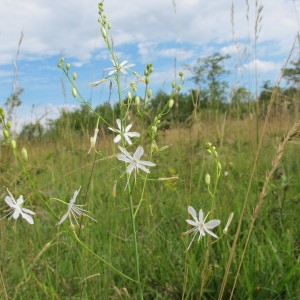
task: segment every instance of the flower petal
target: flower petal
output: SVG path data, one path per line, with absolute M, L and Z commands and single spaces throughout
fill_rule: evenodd
M 30 210 L 25 208 L 21 208 L 21 211 L 27 214 L 30 214 L 35 215 L 36 213 Z
M 120 142 L 121 138 L 121 135 L 119 134 L 114 138 L 113 142 L 114 140 L 114 143 L 116 143 Z
M 67 217 L 69 213 L 69 211 L 68 209 L 67 213 L 64 214 L 60 220 L 58 224 L 59 225 L 63 223 L 63 222 Z
M 204 214 L 202 209 L 200 209 L 199 214 L 199 222 L 202 223 L 203 223 L 204 218 Z
M 207 233 L 216 238 L 218 238 L 218 236 L 214 233 L 208 229 L 204 227 L 204 229 Z
M 125 139 L 129 145 L 132 145 L 132 142 L 130 138 L 129 139 L 129 134 L 124 134 Z
M 122 154 L 120 154 L 117 156 L 118 160 L 123 161 L 127 163 L 131 163 L 133 161 L 124 155 Z
M 16 201 L 17 205 L 21 206 L 24 201 L 23 197 L 21 194 L 18 199 Z
M 126 149 L 120 146 L 118 146 L 118 147 L 123 154 L 132 161 L 133 159 L 134 161 L 134 159 Z
M 8 196 L 5 197 L 5 203 L 6 201 L 7 205 L 14 208 L 16 205 L 14 202 L 14 199 L 12 197 Z
M 220 225 L 221 221 L 216 219 L 212 219 L 214 220 L 210 220 L 209 222 L 205 223 L 205 226 L 203 227 L 210 229 L 216 228 L 215 227 Z
M 14 211 L 12 217 L 15 219 L 17 219 L 22 212 L 19 206 L 17 206 Z
M 137 160 L 139 160 L 142 155 L 144 154 L 144 150 L 142 146 L 139 146 L 136 150 L 134 154 L 133 153 L 133 158 Z
M 189 206 L 188 209 L 188 211 L 196 222 L 198 223 L 199 222 L 197 218 L 195 209 L 191 206 Z
M 138 166 L 139 165 L 153 166 L 152 167 L 156 166 L 156 164 L 149 161 L 147 161 L 139 160 L 138 162 Z
M 133 124 L 130 124 L 126 126 L 125 131 L 126 133 L 131 129 L 132 125 Z
M 140 169 L 147 173 L 151 173 L 149 172 L 151 171 L 144 166 L 140 164 L 138 164 L 136 165 L 137 169 Z
M 34 222 L 33 218 L 29 215 L 25 213 L 21 213 L 21 216 L 30 224 L 34 224 Z
M 140 133 L 136 132 L 129 132 L 125 134 L 127 135 L 125 136 L 134 137 L 140 137 Z
M 116 122 L 119 129 L 121 131 L 122 126 L 121 121 L 120 119 L 117 119 Z
M 186 222 L 191 225 L 197 227 L 199 226 L 199 222 L 198 222 L 191 220 L 187 219 Z

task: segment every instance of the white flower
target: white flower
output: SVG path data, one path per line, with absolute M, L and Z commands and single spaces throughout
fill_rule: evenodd
M 9 213 L 5 216 L 3 217 L 9 216 L 16 220 L 20 215 L 29 223 L 34 225 L 34 221 L 33 218 L 29 215 L 33 215 L 36 214 L 32 211 L 28 209 L 22 207 L 22 205 L 24 201 L 23 197 L 21 194 L 17 200 L 15 200 L 13 196 L 7 188 L 7 191 L 9 195 L 5 197 L 5 201 L 10 208 Z
M 72 215 L 77 225 L 79 226 L 77 219 L 80 216 L 86 216 L 93 220 L 97 222 L 96 220 L 86 214 L 87 211 L 80 207 L 85 205 L 75 205 L 75 202 L 78 194 L 79 194 L 81 187 L 79 189 L 75 191 L 73 197 L 68 205 L 68 209 L 66 213 L 63 215 L 58 224 L 59 225 L 63 223 L 65 219 L 69 216 L 72 225 L 71 216 Z
M 124 74 L 127 74 L 127 72 L 126 70 L 136 65 L 134 64 L 127 64 L 128 61 L 126 60 L 122 62 L 119 64 L 115 64 L 115 63 L 112 59 L 112 64 L 113 62 L 114 67 L 110 68 L 106 68 L 105 70 L 113 70 L 109 72 L 108 76 L 109 76 L 117 72 L 118 71 L 119 71 Z
M 127 150 L 120 146 L 118 146 L 120 150 L 123 154 L 118 154 L 118 159 L 127 163 L 129 163 L 129 165 L 126 170 L 126 171 L 130 176 L 133 171 L 134 171 L 135 175 L 135 181 L 136 179 L 136 174 L 139 170 L 140 169 L 147 173 L 151 173 L 150 172 L 145 166 L 156 166 L 156 164 L 152 163 L 152 162 L 140 160 L 141 156 L 143 155 L 144 151 L 143 147 L 141 146 L 138 147 L 133 155 L 133 157 Z M 127 183 L 125 189 L 126 189 L 128 182 Z
M 114 138 L 114 142 L 116 143 L 120 142 L 122 135 L 130 146 L 131 144 L 132 146 L 132 142 L 130 138 L 131 137 L 140 137 L 140 134 L 137 132 L 129 132 L 132 126 L 132 124 L 130 124 L 124 128 L 124 127 L 122 128 L 121 120 L 119 119 L 116 120 L 118 128 L 119 129 L 115 129 L 110 127 L 107 128 L 114 132 L 118 133 L 118 135 Z
M 197 215 L 195 210 L 192 206 L 188 206 L 188 211 L 192 216 L 194 220 L 186 220 L 187 223 L 195 227 L 191 229 L 184 233 L 184 235 L 191 233 L 195 234 L 192 240 L 189 245 L 187 250 L 189 250 L 190 246 L 194 239 L 198 231 L 199 233 L 199 237 L 198 241 L 207 233 L 216 238 L 218 238 L 218 236 L 209 229 L 213 229 L 217 226 L 221 224 L 220 220 L 215 219 L 208 221 L 210 222 L 205 223 L 205 219 L 206 219 L 208 215 L 207 215 L 204 220 L 204 215 L 202 209 L 199 212 L 199 218 L 198 220 Z

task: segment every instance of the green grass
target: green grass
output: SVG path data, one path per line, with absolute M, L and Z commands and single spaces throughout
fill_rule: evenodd
M 200 299 L 217 299 L 219 294 L 248 186 L 257 150 L 256 121 L 249 119 L 239 120 L 225 120 L 221 117 L 213 122 L 201 122 L 190 128 L 174 128 L 160 134 L 158 146 L 171 145 L 169 149 L 152 157 L 158 167 L 152 169 L 149 178 L 179 176 L 179 181 L 148 181 L 136 222 L 143 294 L 145 299 Z M 36 213 L 34 227 L 19 219 L 14 230 L 13 221 L 4 219 L 0 221 L 1 233 L 0 255 L 1 265 L 0 289 L 3 299 L 127 299 L 139 298 L 137 284 L 119 275 L 107 267 L 62 231 L 63 227 L 56 226 L 57 222 L 40 201 L 7 146 L 1 144 L 1 200 L 6 196 L 6 186 L 16 196 L 22 193 Z M 120 172 L 98 156 L 93 168 L 94 154 L 86 156 L 89 145 L 88 137 L 75 135 L 67 131 L 66 135 L 25 144 L 20 140 L 17 151 L 23 146 L 27 148 L 29 159 L 26 166 L 43 198 L 60 217 L 66 208 L 52 198 L 58 198 L 68 202 L 73 195 L 74 190 L 82 186 L 77 203 L 87 203 L 86 207 L 98 222 L 83 218 L 84 227 L 78 236 L 91 250 L 130 277 L 136 278 L 132 225 L 127 194 L 123 191 L 126 178 L 120 178 Z M 234 291 L 234 299 L 300 299 L 299 233 L 299 192 L 300 173 L 299 144 L 289 143 L 275 175 L 273 176 L 251 235 Z M 279 141 L 292 125 L 291 118 L 281 120 L 277 118 L 269 122 L 254 177 L 224 293 L 223 299 L 229 299 L 256 204 Z M 205 213 L 211 209 L 211 200 L 203 179 L 208 171 L 214 178 L 214 165 L 205 149 L 207 140 L 216 146 L 222 166 L 222 170 L 214 206 L 223 224 L 214 230 L 220 236 L 230 212 L 234 211 L 235 215 L 228 233 L 215 243 L 207 235 L 200 243 L 194 242 L 190 250 L 185 252 L 191 237 L 180 235 L 189 228 L 185 221 L 188 217 L 187 206 L 191 203 L 198 211 L 201 207 Z M 97 148 L 115 164 L 117 159 L 109 156 L 116 150 L 110 135 L 101 139 Z M 139 179 L 133 193 L 134 206 L 138 204 L 141 187 Z M 112 192 L 116 181 L 116 197 Z

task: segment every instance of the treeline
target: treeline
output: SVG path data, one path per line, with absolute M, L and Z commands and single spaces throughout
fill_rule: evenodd
M 261 119 L 266 115 L 267 108 L 273 96 L 273 115 L 284 113 L 293 113 L 299 110 L 299 100 L 300 90 L 293 87 L 286 88 L 272 87 L 266 82 L 264 88 L 256 101 L 250 92 L 245 89 L 241 88 L 234 92 L 230 102 L 219 102 L 217 106 L 202 98 L 201 92 L 197 90 L 192 90 L 188 93 L 177 95 L 174 99 L 174 106 L 170 113 L 163 117 L 159 129 L 166 129 L 174 125 L 191 126 L 199 116 L 203 120 L 210 118 L 214 118 L 217 114 L 226 114 L 228 118 L 242 119 L 251 115 L 258 115 Z M 47 125 L 43 127 L 40 123 L 24 125 L 19 137 L 30 139 L 40 137 L 45 134 L 57 136 L 63 130 L 67 128 L 78 133 L 93 132 L 98 119 L 96 114 L 90 110 L 87 106 L 82 106 L 74 111 L 62 111 L 59 118 L 52 120 L 47 120 Z M 171 95 L 161 91 L 147 104 L 147 113 L 143 121 L 150 123 L 151 121 L 169 101 Z M 94 111 L 105 118 L 109 124 L 114 124 L 115 119 L 119 117 L 119 103 L 113 106 L 108 103 L 104 103 L 96 107 Z M 133 119 L 138 113 L 137 108 L 133 105 L 130 109 L 130 113 Z M 126 105 L 126 98 L 123 103 Z
M 256 96 L 244 87 L 240 87 L 229 90 L 228 83 L 224 79 L 229 72 L 225 67 L 225 63 L 229 56 L 223 56 L 218 53 L 212 55 L 204 58 L 199 58 L 196 66 L 185 66 L 185 69 L 192 74 L 191 80 L 193 81 L 196 87 L 187 93 L 178 94 L 173 98 L 174 102 L 174 106 L 170 113 L 166 115 L 161 119 L 160 128 L 169 128 L 170 126 L 181 125 L 190 126 L 199 116 L 203 119 L 212 118 L 219 114 L 225 114 L 229 118 L 233 118 L 242 119 L 250 115 L 262 118 L 266 115 L 271 99 L 273 104 L 272 110 L 272 114 L 293 113 L 299 111 L 300 99 L 299 95 L 300 93 L 299 83 L 300 77 L 300 59 L 296 62 L 292 62 L 290 68 L 286 68 L 282 70 L 282 77 L 286 80 L 287 84 L 285 87 L 273 86 L 269 82 L 265 82 L 261 88 L 260 94 Z M 120 108 L 119 104 L 113 105 L 109 103 L 104 103 L 94 108 L 95 113 L 90 110 L 87 106 L 82 106 L 78 109 L 72 112 L 62 111 L 59 118 L 54 120 L 49 120 L 44 128 L 40 123 L 24 125 L 19 137 L 29 139 L 40 137 L 45 134 L 52 135 L 58 134 L 63 129 L 68 128 L 75 132 L 83 133 L 87 132 L 92 133 L 97 122 L 97 114 L 102 116 L 110 124 L 114 124 L 114 120 L 119 117 Z M 155 96 L 150 99 L 146 104 L 141 100 L 140 104 L 143 108 L 144 112 L 143 117 L 145 122 L 150 124 L 153 119 L 169 101 L 171 96 L 163 91 L 159 91 Z M 135 105 L 131 105 L 129 109 L 132 117 L 139 113 L 139 109 Z M 124 99 L 122 105 L 127 105 L 129 99 Z

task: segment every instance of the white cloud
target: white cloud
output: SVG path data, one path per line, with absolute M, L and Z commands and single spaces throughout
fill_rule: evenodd
M 233 28 L 231 21 L 231 1 L 176 1 L 176 14 L 171 0 L 167 1 L 154 0 L 150 1 L 130 0 L 123 2 L 116 0 L 111 0 L 104 3 L 106 14 L 113 25 L 112 32 L 116 46 L 126 43 L 157 43 L 171 41 L 187 42 L 202 45 L 209 43 L 231 42 L 234 34 L 237 39 L 249 39 L 253 41 L 257 7 L 251 1 L 248 14 L 245 1 L 234 1 Z M 21 31 L 24 31 L 24 38 L 21 48 L 21 58 L 30 59 L 62 53 L 77 59 L 78 63 L 88 61 L 96 50 L 104 45 L 99 34 L 99 25 L 97 21 L 97 1 L 93 0 L 80 1 L 66 0 L 62 1 L 58 0 L 26 0 L 22 1 L 0 1 L 0 64 L 10 64 L 15 54 Z M 281 51 L 286 51 L 299 30 L 295 10 L 292 1 L 281 0 L 263 2 L 264 7 L 261 13 L 262 19 L 261 23 L 262 27 L 259 37 L 258 42 L 271 41 L 277 41 Z M 300 8 L 299 2 L 295 4 Z
M 19 133 L 24 125 L 30 123 L 30 122 L 35 123 L 39 123 L 45 126 L 48 119 L 57 119 L 60 115 L 62 111 L 67 111 L 71 112 L 74 111 L 80 107 L 79 105 L 69 104 L 65 104 L 57 105 L 51 104 L 43 104 L 28 106 L 30 105 L 22 105 L 22 107 L 16 108 L 13 118 L 12 123 L 13 123 L 12 127 L 13 131 Z
M 278 71 L 282 67 L 280 64 L 268 61 L 264 61 L 257 59 L 256 59 L 245 65 L 243 66 L 251 72 L 252 72 L 256 71 L 260 73 L 265 73 L 274 71 Z

